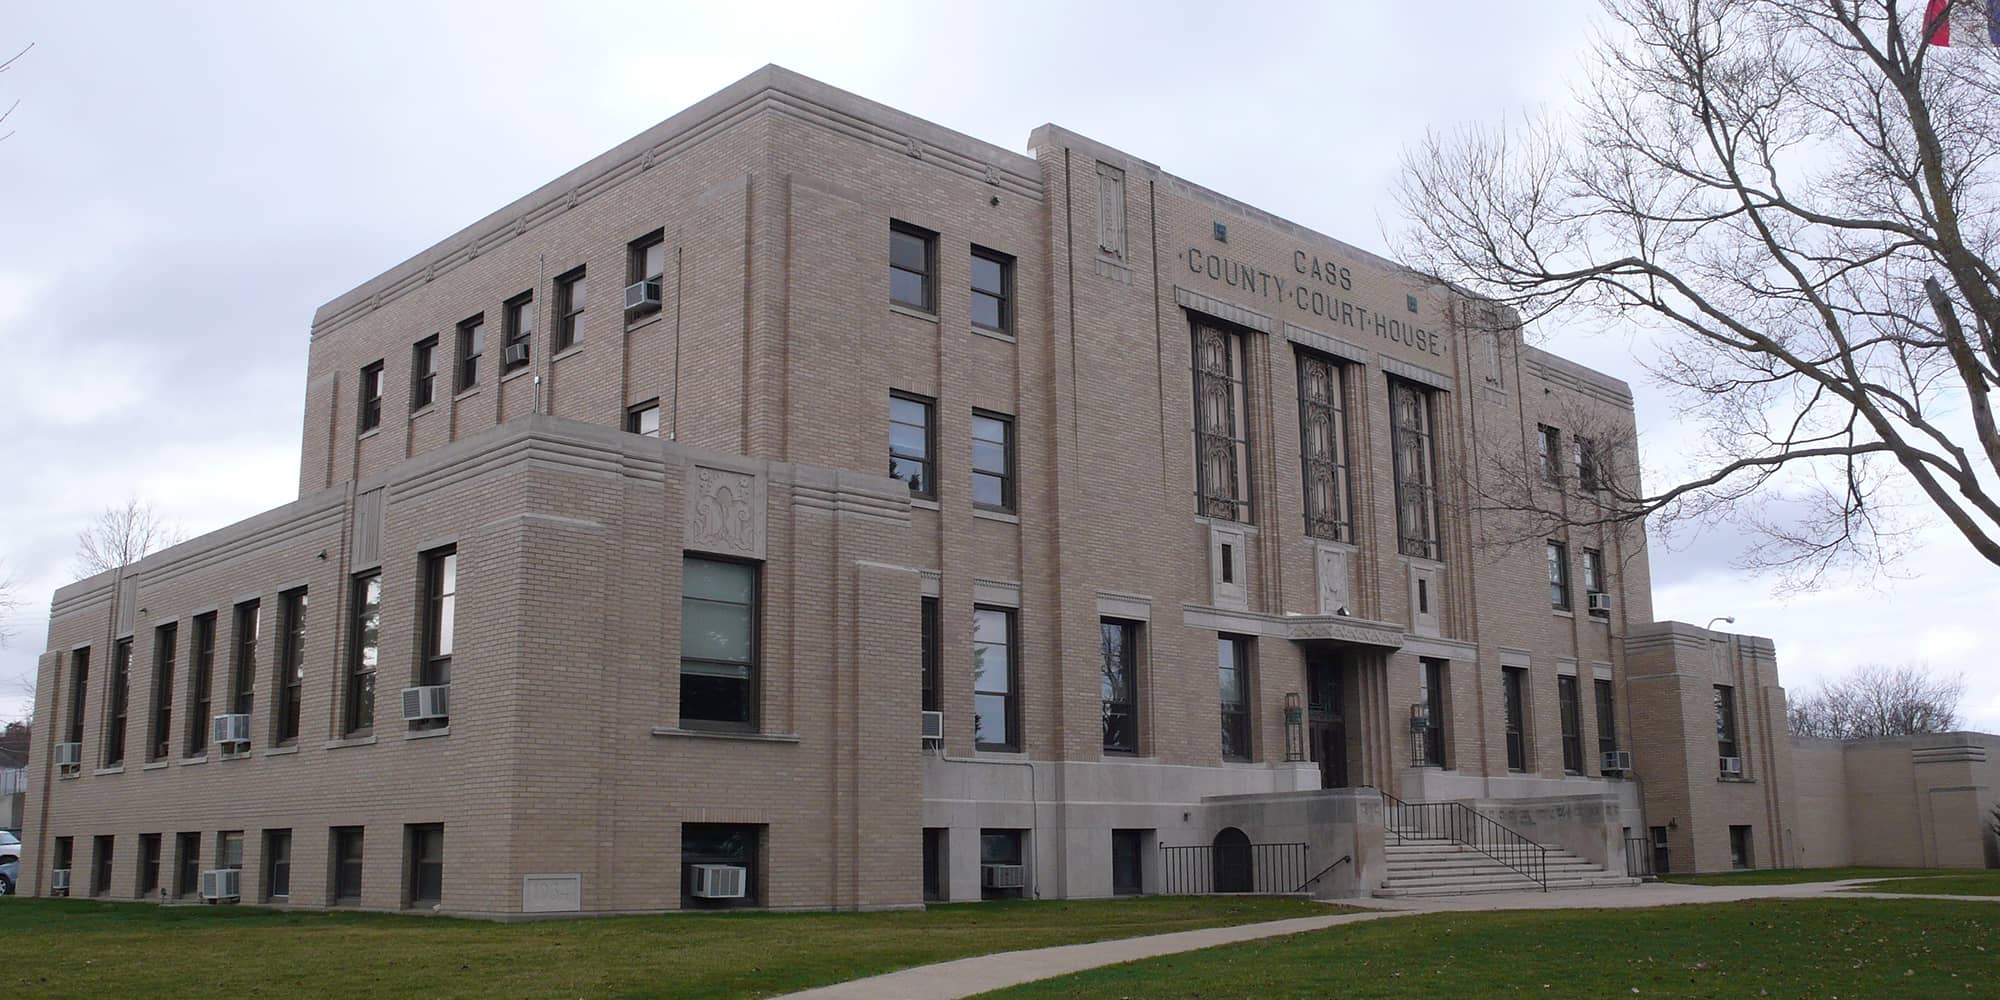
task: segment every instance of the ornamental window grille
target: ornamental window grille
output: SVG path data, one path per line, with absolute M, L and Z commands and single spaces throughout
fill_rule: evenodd
M 1349 486 L 1349 461 L 1346 434 L 1344 366 L 1323 356 L 1303 351 L 1298 356 L 1299 405 L 1301 426 L 1302 467 L 1304 480 L 1306 535 L 1336 541 L 1351 541 L 1352 521 Z
M 1439 529 L 1435 480 L 1432 393 L 1413 383 L 1392 378 L 1390 385 L 1393 451 L 1399 551 L 1403 555 L 1431 559 L 1439 558 Z
M 1245 399 L 1241 336 L 1219 327 L 1197 322 L 1193 328 L 1195 426 L 1198 514 L 1228 521 L 1249 521 L 1247 437 L 1244 429 Z

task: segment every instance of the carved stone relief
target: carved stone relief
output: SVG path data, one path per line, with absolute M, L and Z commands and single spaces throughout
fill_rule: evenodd
M 1099 250 L 1123 261 L 1126 255 L 1126 218 L 1125 175 L 1123 170 L 1100 162 L 1097 166 L 1098 187 Z
M 689 549 L 759 559 L 765 556 L 766 515 L 765 488 L 760 476 L 732 470 L 695 465 L 689 467 L 685 492 L 687 500 L 687 526 L 685 547 Z
M 1341 550 L 1330 547 L 1320 547 L 1317 551 L 1318 612 L 1324 615 L 1338 615 L 1344 607 L 1348 615 L 1354 614 L 1349 591 L 1349 575 L 1347 554 Z

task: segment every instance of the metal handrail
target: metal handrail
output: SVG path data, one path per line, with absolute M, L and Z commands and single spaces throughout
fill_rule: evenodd
M 1459 802 L 1405 802 L 1386 792 L 1381 792 L 1385 810 L 1385 827 L 1400 845 L 1408 833 L 1460 844 L 1489 857 L 1501 865 L 1533 881 L 1544 891 L 1548 891 L 1547 858 L 1549 849 Z
M 1296 893 L 1303 893 L 1309 887 L 1341 864 L 1350 862 L 1352 859 L 1351 855 L 1345 855 L 1330 864 L 1299 885 L 1297 889 L 1292 890 Z

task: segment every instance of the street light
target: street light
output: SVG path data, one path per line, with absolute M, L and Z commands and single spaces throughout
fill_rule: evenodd
M 1712 630 L 1715 623 L 1719 621 L 1728 623 L 1733 625 L 1736 620 L 1733 616 L 1718 616 L 1709 621 L 1707 625 L 1707 630 Z

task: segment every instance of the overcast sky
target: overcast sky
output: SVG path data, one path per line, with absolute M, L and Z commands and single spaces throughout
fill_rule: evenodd
M 0 78 L 0 107 L 21 100 L 0 141 L 0 342 L 13 383 L 0 400 L 0 554 L 26 601 L 0 659 L 0 717 L 26 710 L 20 687 L 44 645 L 49 592 L 71 579 L 75 533 L 97 509 L 132 492 L 197 534 L 294 499 L 308 326 L 315 306 L 770 61 L 1008 148 L 1022 149 L 1033 126 L 1053 121 L 1160 164 L 1163 168 L 1372 251 L 1399 222 L 1389 192 L 1403 148 L 1426 130 L 1563 102 L 1595 7 L 1589 0 L 1435 0 L 1417 17 L 1402 0 L 1299 4 L 1293 11 L 1253 4 L 1013 4 L 955 12 L 942 3 L 872 5 L 872 13 L 761 3 L 210 4 L 12 0 L 0 25 L 0 58 L 31 42 L 35 49 Z M 1928 532 L 1894 578 L 1779 601 L 1770 583 L 1730 569 L 1743 539 L 1721 531 L 1654 554 L 1656 613 L 1698 624 L 1733 614 L 1740 630 L 1774 638 L 1788 689 L 1866 662 L 1920 661 L 1968 676 L 1967 723 L 2000 732 L 2000 680 L 1989 667 L 2000 630 L 2000 575 L 1945 531 Z M 1635 383 L 1643 448 L 1674 440 L 1674 410 L 1644 379 L 1635 348 L 1616 335 L 1535 330 L 1545 347 Z

